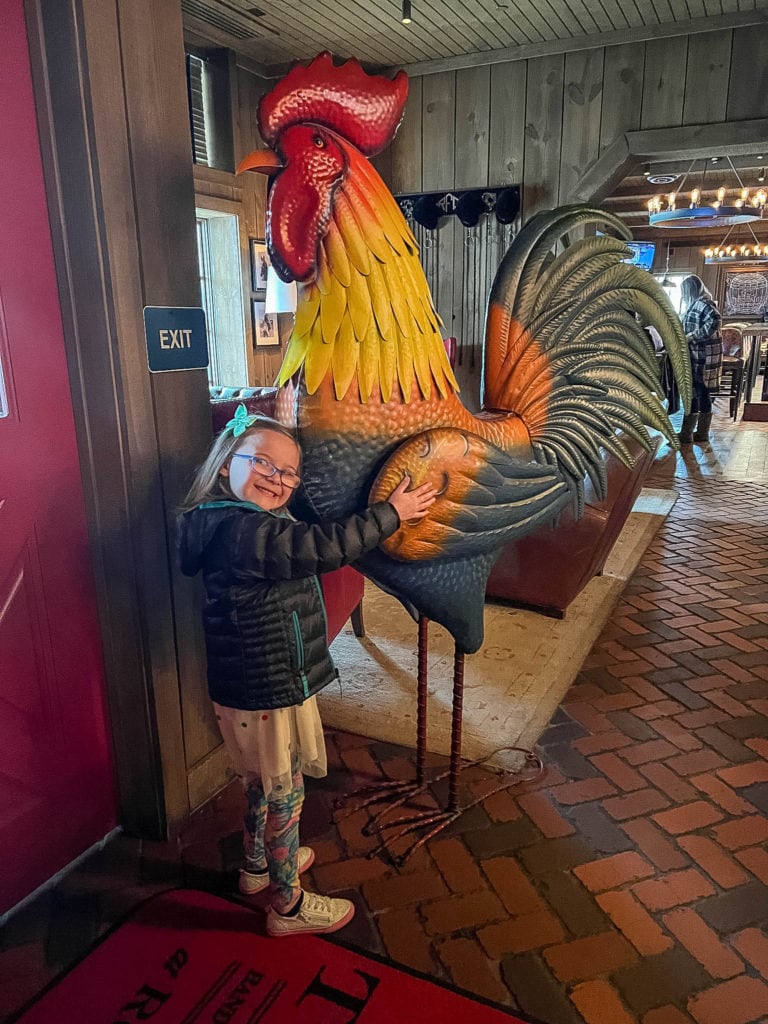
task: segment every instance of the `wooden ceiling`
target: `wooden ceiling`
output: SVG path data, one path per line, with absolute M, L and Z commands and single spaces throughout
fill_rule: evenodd
M 710 30 L 766 21 L 768 0 L 412 0 L 412 24 L 401 24 L 401 0 L 257 0 L 181 0 L 185 29 L 191 40 L 230 48 L 252 63 L 252 69 L 268 77 L 282 73 L 290 62 L 309 59 L 325 48 L 342 57 L 354 56 L 372 67 L 405 66 L 412 73 L 535 55 L 539 53 L 609 44 L 693 31 Z

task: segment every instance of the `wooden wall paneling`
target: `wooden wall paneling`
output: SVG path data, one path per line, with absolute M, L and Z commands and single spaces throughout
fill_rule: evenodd
M 189 812 L 180 694 L 205 672 L 196 587 L 175 572 L 174 514 L 192 469 L 209 446 L 210 422 L 205 371 L 149 375 L 142 312 L 143 305 L 199 306 L 194 233 L 194 207 L 180 9 L 173 0 L 121 0 L 108 4 L 95 0 L 39 0 L 28 5 L 42 41 L 36 73 L 46 83 L 39 95 L 52 221 L 85 482 L 93 530 L 93 544 L 121 801 L 121 824 L 133 834 L 158 837 Z
M 490 67 L 484 66 L 456 72 L 456 144 L 454 162 L 454 187 L 458 189 L 476 187 L 488 184 L 490 108 Z
M 486 280 L 483 241 L 486 236 L 487 217 L 483 217 L 475 228 L 465 228 L 457 218 L 454 233 L 454 281 L 453 304 L 455 328 L 462 357 L 456 372 L 464 403 L 474 410 L 479 409 L 482 342 L 481 321 L 488 289 Z M 456 72 L 456 138 L 454 187 L 458 190 L 488 184 L 489 166 L 490 95 L 490 68 L 486 66 Z
M 422 191 L 434 191 L 454 188 L 455 117 L 456 103 L 456 77 L 454 72 L 445 72 L 424 77 L 422 81 Z M 454 245 L 455 217 L 444 221 L 435 233 L 437 250 L 438 282 L 438 294 L 433 296 L 439 313 L 444 322 L 446 335 L 454 334 L 453 284 L 454 272 Z
M 560 160 L 558 203 L 570 202 L 572 193 L 586 170 L 599 154 L 603 77 L 604 49 L 572 52 L 566 55 L 563 100 L 562 136 Z
M 238 112 L 242 148 L 240 160 L 254 150 L 265 146 L 258 130 L 257 112 L 260 99 L 272 86 L 273 82 L 259 78 L 238 67 Z M 251 350 L 249 357 L 253 366 L 253 377 L 247 382 L 253 386 L 271 386 L 274 382 L 292 326 L 292 318 L 288 315 L 279 315 L 278 320 L 278 332 L 281 339 L 281 349 L 266 350 L 256 348 L 250 309 L 251 297 L 248 289 L 248 314 L 246 320 L 246 335 L 250 338 Z M 242 185 L 243 205 L 248 237 L 264 238 L 267 188 L 267 177 L 250 172 L 237 179 Z M 247 257 L 250 281 L 250 251 Z
M 493 186 L 522 183 L 524 162 L 525 140 L 526 79 L 527 71 L 526 61 L 517 61 L 493 65 L 491 71 L 488 183 Z
M 271 86 L 271 82 L 261 79 L 238 66 L 235 73 L 236 93 L 235 114 L 238 124 L 235 134 L 237 145 L 235 152 L 236 165 L 254 149 L 260 148 L 263 144 L 258 128 L 258 106 L 260 98 Z
M 389 185 L 393 194 L 417 192 L 422 191 L 422 89 L 424 80 L 419 76 L 409 80 L 409 92 L 401 124 L 390 148 L 391 152 Z
M 562 132 L 564 58 L 562 54 L 538 58 L 528 61 L 525 127 L 525 150 L 522 201 L 522 221 L 526 221 L 542 209 L 550 208 L 556 204 L 559 191 L 559 175 Z
M 768 25 L 737 29 L 733 33 L 733 46 L 728 93 L 727 120 L 738 120 L 768 116 L 768 62 L 765 57 L 768 52 Z
M 712 123 L 725 120 L 731 62 L 732 34 L 731 30 L 693 35 L 689 40 L 683 113 L 683 125 Z
M 623 133 L 639 129 L 643 91 L 645 53 L 643 45 L 632 43 L 605 48 L 600 133 L 600 152 L 606 149 Z
M 673 127 L 682 124 L 682 118 L 688 44 L 689 36 L 677 36 L 647 41 L 645 48 L 645 65 L 641 128 Z
M 126 110 L 129 123 L 135 215 L 141 248 L 139 253 L 145 305 L 200 306 L 196 246 L 193 178 L 190 165 L 181 10 L 173 0 L 118 0 Z M 153 589 L 145 598 L 150 613 L 146 625 L 153 649 L 153 691 L 163 758 L 166 800 L 171 821 L 183 819 L 190 806 L 185 772 L 182 795 L 177 760 L 185 764 L 185 753 L 176 723 L 180 703 L 198 703 L 204 690 L 202 638 L 198 589 L 176 569 L 175 510 L 187 488 L 191 472 L 210 443 L 211 430 L 207 375 L 203 370 L 150 375 L 159 465 L 154 487 L 163 494 L 166 508 L 166 558 L 147 575 Z M 160 570 L 166 582 L 170 566 L 176 641 L 171 621 L 158 621 L 152 604 Z M 188 722 L 197 716 L 183 715 Z

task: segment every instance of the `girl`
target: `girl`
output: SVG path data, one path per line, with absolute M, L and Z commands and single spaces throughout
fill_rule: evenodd
M 690 414 L 684 417 L 679 437 L 680 443 L 689 444 L 693 441 L 708 443 L 712 414 L 711 392 L 717 392 L 722 362 L 721 316 L 710 293 L 697 275 L 690 275 L 683 280 L 681 286 L 681 320 L 689 345 L 693 378 L 693 397 Z
M 240 874 L 240 890 L 251 895 L 270 888 L 266 931 L 273 936 L 336 931 L 354 915 L 353 903 L 302 891 L 297 877 L 313 863 L 313 851 L 298 844 L 298 822 L 304 794 L 303 773 L 319 777 L 326 775 L 326 754 L 315 694 L 338 676 L 327 647 L 324 607 L 316 575 L 354 561 L 396 531 L 401 522 L 425 517 L 437 490 L 427 483 L 409 492 L 406 477 L 385 501 L 340 521 L 314 524 L 295 521 L 285 509 L 300 481 L 300 451 L 293 433 L 272 419 L 250 415 L 242 404 L 217 439 L 195 478 L 179 519 L 181 570 L 189 576 L 202 571 L 206 594 L 204 614 L 209 691 L 225 745 L 246 788 L 247 810 L 244 821 L 245 864 Z

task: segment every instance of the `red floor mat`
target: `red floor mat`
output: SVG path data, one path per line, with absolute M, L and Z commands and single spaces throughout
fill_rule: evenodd
M 264 936 L 262 913 L 202 892 L 181 889 L 150 899 L 20 1017 L 23 1024 L 129 1024 L 150 1019 L 154 1024 L 397 1024 L 410 1021 L 471 1024 L 523 1024 L 521 1018 L 328 941 L 308 936 L 274 940 Z

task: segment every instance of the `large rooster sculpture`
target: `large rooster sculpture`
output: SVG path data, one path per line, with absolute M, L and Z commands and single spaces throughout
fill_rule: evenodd
M 484 412 L 475 416 L 462 405 L 414 238 L 397 205 L 368 159 L 388 145 L 398 127 L 407 95 L 407 76 L 368 76 L 354 59 L 337 68 L 327 52 L 295 68 L 259 103 L 259 128 L 270 150 L 253 153 L 239 167 L 273 175 L 268 201 L 267 232 L 271 262 L 282 280 L 299 282 L 295 325 L 279 376 L 278 416 L 298 429 L 303 456 L 303 499 L 319 518 L 342 517 L 389 493 L 406 471 L 416 484 L 430 479 L 442 490 L 427 520 L 405 525 L 379 550 L 361 560 L 358 568 L 416 613 L 444 624 L 464 652 L 475 652 L 482 643 L 485 585 L 496 554 L 503 545 L 555 517 L 566 502 L 583 503 L 583 481 L 588 475 L 600 490 L 605 482 L 604 450 L 630 461 L 617 429 L 651 444 L 644 422 L 675 438 L 660 399 L 656 359 L 635 313 L 662 333 L 685 403 L 691 389 L 688 349 L 675 312 L 649 273 L 622 262 L 630 253 L 619 237 L 591 237 L 563 246 L 563 237 L 595 223 L 629 238 L 621 221 L 599 210 L 569 207 L 538 215 L 522 230 L 500 266 L 488 305 L 483 374 Z

